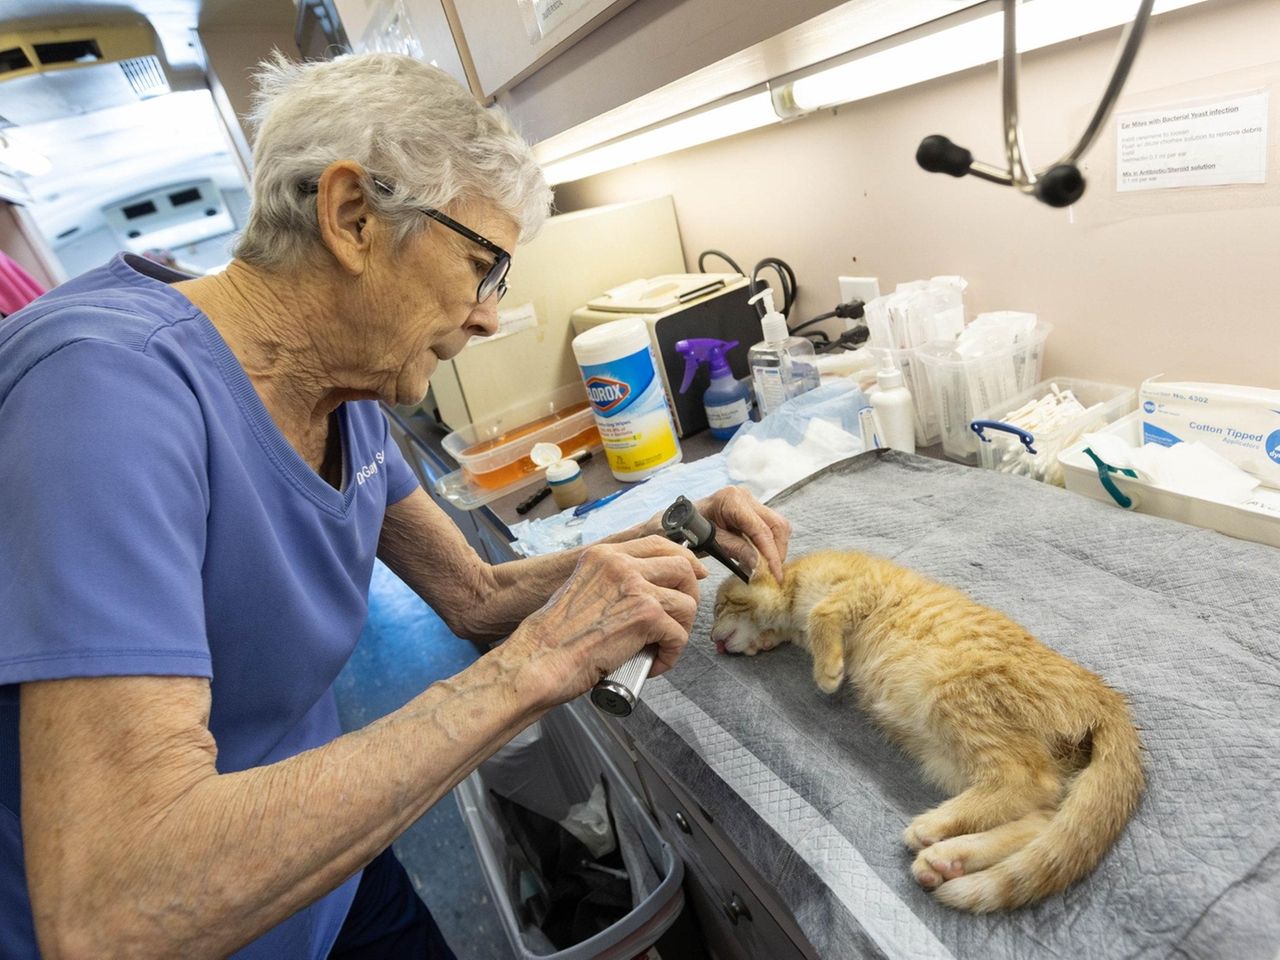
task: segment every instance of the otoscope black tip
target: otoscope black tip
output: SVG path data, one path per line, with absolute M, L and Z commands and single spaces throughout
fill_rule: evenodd
M 955 144 L 943 135 L 930 135 L 922 140 L 917 150 L 916 157 L 917 162 L 926 172 L 945 173 L 954 177 L 960 177 L 967 174 L 973 161 L 972 152 Z
M 1044 173 L 1037 181 L 1034 187 L 1034 193 L 1037 198 L 1048 205 L 1057 208 L 1069 206 L 1079 200 L 1085 192 L 1086 182 L 1078 167 L 1073 164 L 1063 164 L 1054 167 Z

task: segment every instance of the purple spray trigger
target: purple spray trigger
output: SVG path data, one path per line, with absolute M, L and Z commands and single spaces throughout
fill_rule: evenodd
M 685 359 L 684 377 L 679 392 L 683 394 L 689 389 L 700 365 L 704 362 L 710 363 L 711 379 L 716 379 L 726 376 L 733 376 L 725 354 L 738 345 L 739 341 L 726 341 L 709 338 L 694 338 L 679 341 L 675 344 L 676 349 Z

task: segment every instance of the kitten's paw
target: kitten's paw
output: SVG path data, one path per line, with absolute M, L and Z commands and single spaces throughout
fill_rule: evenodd
M 903 832 L 903 841 L 908 848 L 914 852 L 918 852 L 936 842 L 935 838 L 923 835 L 918 832 L 914 820 Z
M 841 687 L 843 680 L 843 670 L 833 674 L 817 671 L 815 671 L 814 678 L 817 685 L 825 694 L 833 694 Z
M 904 841 L 909 848 L 917 852 L 955 834 L 952 824 L 944 817 L 938 815 L 936 811 L 930 810 L 913 819 L 904 832 Z
M 912 865 L 911 870 L 918 883 L 926 890 L 933 890 L 944 882 L 965 875 L 965 861 L 960 858 L 949 858 L 941 849 L 947 845 L 943 842 L 919 853 Z

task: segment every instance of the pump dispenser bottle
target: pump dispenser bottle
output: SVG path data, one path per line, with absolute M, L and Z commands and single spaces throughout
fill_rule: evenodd
M 763 340 L 750 348 L 748 358 L 757 404 L 762 417 L 776 409 L 786 400 L 815 388 L 820 384 L 813 344 L 807 339 L 790 335 L 784 316 L 775 309 L 771 290 L 767 287 L 750 299 L 750 304 L 763 299 L 766 313 L 762 319 Z

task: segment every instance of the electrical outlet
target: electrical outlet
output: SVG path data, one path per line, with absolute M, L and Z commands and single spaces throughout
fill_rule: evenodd
M 861 301 L 865 304 L 880 296 L 878 277 L 860 277 L 838 276 L 839 292 L 839 302 L 846 303 L 856 299 Z M 850 328 L 858 321 L 846 320 L 846 329 Z
M 880 296 L 878 277 L 862 277 L 838 276 L 840 302 L 848 302 L 853 299 L 858 299 L 866 303 Z

